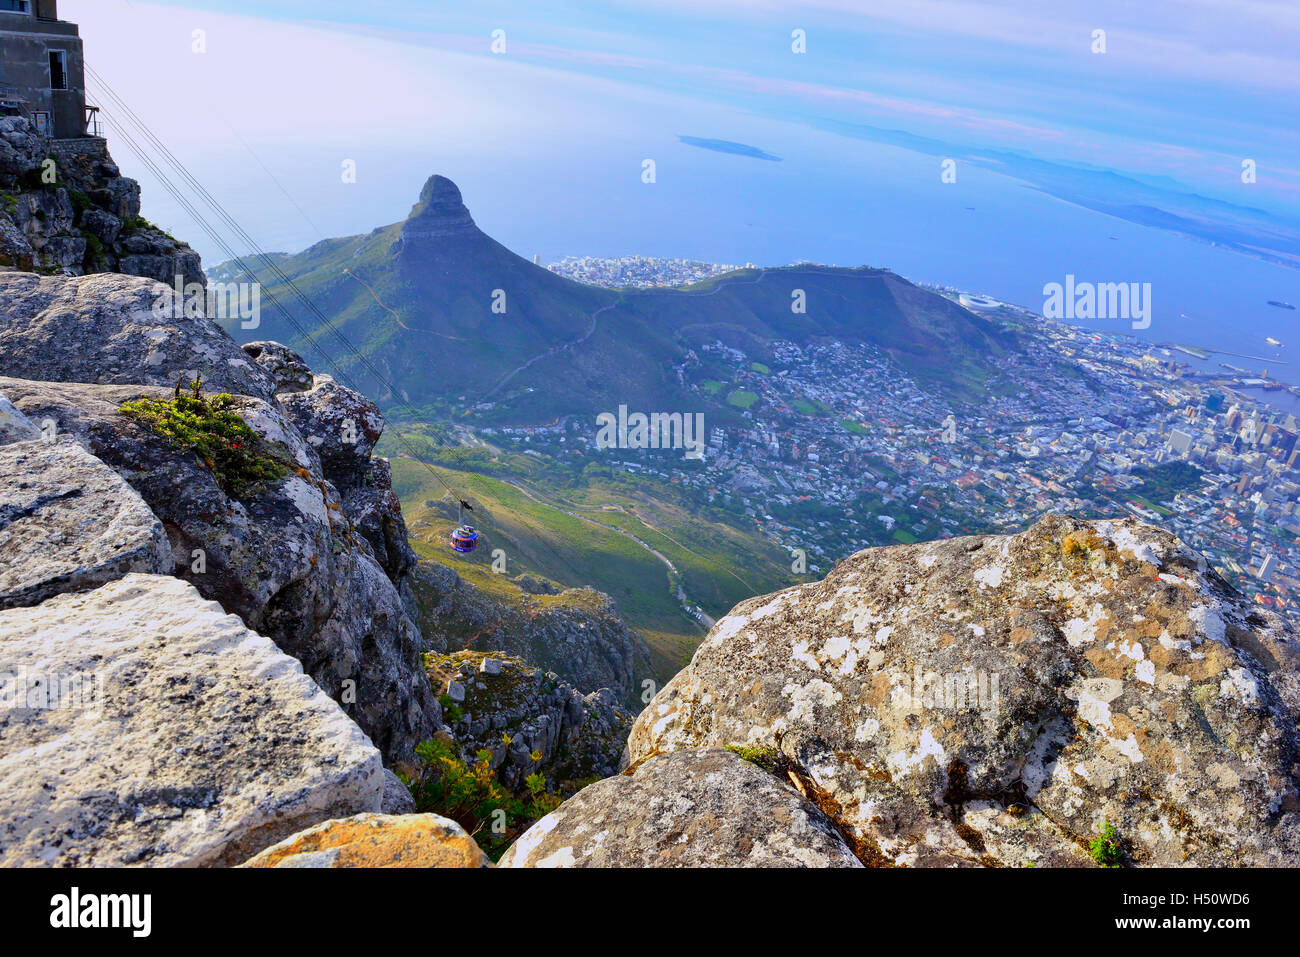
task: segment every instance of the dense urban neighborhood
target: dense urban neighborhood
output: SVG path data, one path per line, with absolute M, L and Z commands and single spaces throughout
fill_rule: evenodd
M 707 448 L 701 462 L 665 449 L 598 448 L 595 425 L 562 420 L 547 428 L 487 430 L 500 440 L 540 453 L 601 455 L 627 473 L 674 483 L 702 506 L 732 513 L 791 551 L 793 569 L 816 574 L 860 548 L 1025 528 L 1050 511 L 1091 515 L 1128 513 L 1168 528 L 1207 557 L 1216 570 L 1255 601 L 1300 620 L 1300 459 L 1296 418 L 1253 394 L 1262 381 L 1242 371 L 1211 372 L 1192 368 L 1186 351 L 1046 320 L 1019 307 L 936 288 L 951 298 L 1031 325 L 1033 352 L 1009 359 L 1005 377 L 991 383 L 989 400 L 965 407 L 949 403 L 908 376 L 884 352 L 866 345 L 772 343 L 760 358 L 718 342 L 691 352 L 675 372 L 701 398 L 724 399 L 742 425 L 706 427 Z M 601 285 L 624 285 L 631 260 L 585 262 L 573 277 Z M 674 260 L 670 266 L 650 284 L 671 285 L 684 279 Z
M 552 272 L 576 281 L 615 288 L 652 288 L 662 286 L 680 286 L 702 281 L 741 268 L 733 265 L 721 265 L 676 258 L 633 256 L 620 258 L 568 257 L 546 267 Z

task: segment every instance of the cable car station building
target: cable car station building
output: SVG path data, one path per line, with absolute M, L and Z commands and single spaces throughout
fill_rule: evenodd
M 54 139 L 72 139 L 93 136 L 93 111 L 87 116 L 83 48 L 77 25 L 58 20 L 57 0 L 0 0 L 0 115 L 21 115 L 27 117 L 39 132 Z

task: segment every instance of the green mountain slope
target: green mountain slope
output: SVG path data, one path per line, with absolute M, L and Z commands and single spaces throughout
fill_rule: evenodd
M 736 272 L 689 289 L 612 291 L 574 283 L 524 260 L 479 231 L 451 181 L 436 176 L 427 183 L 408 220 L 359 236 L 324 241 L 297 255 L 276 257 L 280 270 L 329 318 L 326 324 L 300 301 L 293 289 L 264 272 L 265 293 L 287 306 L 291 319 L 265 304 L 259 329 L 227 328 L 238 340 L 276 339 L 298 350 L 317 368 L 343 374 L 387 408 L 408 404 L 432 416 L 476 408 L 480 418 L 503 422 L 538 423 L 563 415 L 611 410 L 622 404 L 645 409 L 676 409 L 685 399 L 672 368 L 692 347 L 715 339 L 758 353 L 770 339 L 866 341 L 884 348 L 906 372 L 962 400 L 982 395 L 991 361 L 1017 347 L 1015 335 L 887 271 L 806 266 Z M 238 276 L 239 270 L 226 263 L 213 274 Z M 797 297 L 807 302 L 804 313 L 792 309 Z
M 802 581 L 790 572 L 788 555 L 758 535 L 694 514 L 674 490 L 646 480 L 632 484 L 595 480 L 569 484 L 545 461 L 506 453 L 476 464 L 474 471 L 432 466 L 447 483 L 473 498 L 478 522 L 490 530 L 488 545 L 469 556 L 456 555 L 445 544 L 458 519 L 455 504 L 425 466 L 404 456 L 400 444 L 387 437 L 379 450 L 393 455 L 393 486 L 401 498 L 414 548 L 425 558 L 456 570 L 467 582 L 508 602 L 514 575 L 533 574 L 567 586 L 589 585 L 612 597 L 624 618 L 644 637 L 653 657 L 655 674 L 666 680 L 686 662 L 712 619 L 720 617 L 741 600 Z M 505 565 L 492 570 L 497 548 Z

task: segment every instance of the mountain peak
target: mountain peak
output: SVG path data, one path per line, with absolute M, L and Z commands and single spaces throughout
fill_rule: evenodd
M 433 175 L 424 185 L 419 200 L 412 210 L 403 229 L 403 237 L 409 239 L 435 238 L 474 228 L 475 224 L 467 208 L 464 204 L 460 190 L 452 180 L 440 175 Z

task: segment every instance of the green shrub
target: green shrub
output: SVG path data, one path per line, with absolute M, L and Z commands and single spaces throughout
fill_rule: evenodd
M 548 793 L 546 776 L 535 772 L 525 779 L 525 792 L 521 795 L 512 794 L 497 780 L 490 766 L 491 752 L 479 751 L 474 763 L 469 765 L 459 757 L 453 745 L 442 739 L 430 739 L 415 747 L 417 765 L 397 767 L 396 773 L 410 791 L 419 812 L 438 814 L 456 821 L 471 835 L 490 858 L 497 861 L 511 843 L 533 823 L 559 805 L 559 796 Z
M 106 259 L 104 246 L 97 236 L 87 231 L 82 231 L 82 235 L 87 244 L 86 252 L 83 258 L 83 269 L 89 272 L 95 271 Z
M 749 747 L 738 745 L 729 745 L 724 749 L 739 756 L 743 759 L 769 772 L 775 773 L 779 771 L 783 763 L 781 753 L 774 748 L 768 747 Z
M 463 716 L 463 711 L 454 701 L 449 694 L 444 692 L 438 699 L 441 706 L 445 714 L 451 719 L 452 723 L 459 722 Z
M 1122 860 L 1122 846 L 1117 830 L 1108 822 L 1104 822 L 1099 829 L 1100 835 L 1090 843 L 1089 848 L 1092 859 L 1101 867 L 1110 868 L 1118 868 Z
M 23 171 L 18 178 L 18 184 L 23 190 L 37 191 L 54 188 L 54 185 L 44 182 L 44 168 L 38 166 Z
M 87 194 L 78 189 L 70 188 L 67 193 L 78 217 L 87 210 L 95 208 L 95 204 Z
M 123 414 L 146 426 L 178 448 L 193 452 L 200 462 L 211 471 L 219 487 L 230 496 L 239 498 L 262 483 L 278 480 L 290 472 L 290 465 L 267 450 L 262 439 L 238 414 L 228 408 L 233 402 L 231 395 L 221 394 L 208 399 L 201 395 L 201 377 L 192 383 L 188 394 L 182 392 L 179 379 L 173 400 L 145 397 L 124 403 L 120 409 Z

